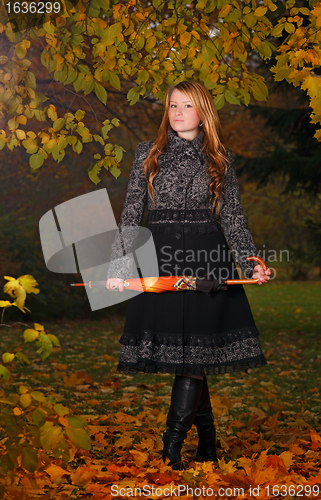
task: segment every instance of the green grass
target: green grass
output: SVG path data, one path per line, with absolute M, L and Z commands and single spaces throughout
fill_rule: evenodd
M 275 284 L 271 283 L 265 286 L 249 286 L 245 287 L 255 320 L 260 333 L 261 343 L 266 357 L 268 361 L 268 365 L 260 369 L 251 370 L 245 375 L 232 375 L 225 377 L 225 381 L 220 380 L 218 384 L 223 392 L 229 391 L 229 397 L 240 397 L 243 403 L 234 410 L 236 414 L 250 406 L 259 407 L 271 415 L 278 410 L 291 414 L 304 413 L 306 418 L 320 422 L 321 406 L 320 396 L 321 368 L 321 312 L 320 308 L 321 288 L 321 282 L 296 282 Z M 217 377 L 212 383 L 217 383 Z
M 245 287 L 260 334 L 261 343 L 268 362 L 268 366 L 239 373 L 208 377 L 212 395 L 216 394 L 224 403 L 228 420 L 245 418 L 254 407 L 271 415 L 279 411 L 280 417 L 301 414 L 311 422 L 319 422 L 321 410 L 320 392 L 321 368 L 321 313 L 320 308 L 321 282 L 272 282 L 264 286 L 249 286 Z M 22 346 L 25 353 L 36 361 L 31 365 L 24 367 L 14 362 L 12 371 L 15 387 L 23 382 L 38 388 L 47 394 L 53 395 L 61 402 L 73 408 L 78 413 L 104 414 L 115 410 L 114 403 L 133 389 L 138 395 L 132 412 L 141 411 L 146 394 L 159 399 L 161 407 L 168 404 L 173 376 L 165 374 L 124 374 L 116 372 L 119 350 L 119 340 L 124 322 L 123 314 L 112 314 L 106 309 L 106 318 L 81 321 L 44 322 L 46 332 L 55 334 L 60 340 L 62 348 L 55 348 L 49 359 L 42 362 L 33 353 L 34 345 L 23 344 L 22 335 L 24 328 L 18 325 L 12 328 L 1 327 L 0 353 L 8 351 L 13 352 Z M 77 385 L 67 385 L 65 377 L 80 371 L 85 371 Z M 12 383 L 2 383 L 5 391 L 12 391 Z

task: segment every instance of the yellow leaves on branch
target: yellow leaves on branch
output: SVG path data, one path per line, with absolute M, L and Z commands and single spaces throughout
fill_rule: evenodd
M 14 305 L 24 312 L 28 309 L 24 305 L 27 293 L 31 293 L 38 294 L 40 289 L 35 288 L 39 285 L 34 278 L 30 275 L 24 275 L 16 279 L 8 276 L 3 276 L 9 282 L 4 285 L 4 292 L 8 294 L 16 300 L 12 304 L 8 301 L 0 301 L 0 307 L 8 307 Z
M 311 12 L 312 15 L 316 18 L 315 22 L 316 26 L 321 26 L 321 2 L 319 1 L 316 5 Z
M 279 55 L 276 57 L 277 63 L 272 69 L 275 74 L 275 80 L 280 81 L 284 79 L 296 86 L 300 85 L 302 90 L 305 90 L 310 98 L 310 105 L 312 109 L 311 122 L 317 124 L 321 124 L 321 80 L 320 76 L 315 74 L 315 70 L 321 66 L 321 30 L 317 27 L 321 26 L 321 1 L 318 1 L 314 8 L 310 10 L 306 8 L 292 8 L 290 14 L 295 14 L 291 21 L 296 23 L 298 28 L 289 30 L 287 19 L 283 18 L 279 20 L 279 24 L 271 31 L 274 36 L 281 36 L 283 27 L 289 34 L 288 38 L 278 47 Z M 316 139 L 321 141 L 321 128 L 315 134 Z M 309 16 L 309 22 L 302 23 L 302 16 Z
M 311 122 L 317 124 L 321 124 L 321 77 L 314 75 L 308 75 L 303 81 L 301 87 L 304 91 L 305 89 L 310 98 L 310 105 L 313 110 L 313 113 L 311 117 Z M 318 129 L 315 135 L 317 140 L 321 141 L 321 129 Z
M 276 48 L 269 40 L 271 36 L 276 38 L 287 35 L 279 48 L 275 77 L 278 82 L 285 78 L 296 86 L 300 82 L 292 71 L 304 69 L 303 60 L 307 61 L 309 70 L 321 65 L 320 54 L 317 49 L 320 45 L 321 1 L 310 8 L 291 7 L 281 19 L 268 15 L 278 9 L 277 3 L 271 0 L 244 2 L 217 2 L 213 0 L 200 0 L 187 8 L 187 0 L 175 0 L 175 10 L 168 1 L 154 0 L 150 3 L 140 0 L 125 2 L 116 2 L 111 6 L 102 0 L 92 1 L 88 9 L 87 1 L 80 1 L 60 18 L 33 28 L 36 34 L 45 41 L 40 63 L 63 86 L 70 86 L 75 93 L 86 96 L 92 92 L 105 107 L 107 102 L 109 84 L 120 92 L 123 80 L 133 84 L 126 97 L 131 105 L 153 92 L 157 99 L 162 99 L 168 86 L 184 79 L 193 79 L 203 82 L 212 92 L 218 109 L 227 102 L 233 105 L 249 104 L 251 99 L 262 101 L 267 99 L 267 88 L 261 84 L 261 78 L 247 61 L 253 51 L 263 59 L 269 59 Z M 77 116 L 67 113 L 59 118 L 54 105 L 42 106 L 48 98 L 38 90 L 35 76 L 29 68 L 32 62 L 26 59 L 31 43 L 26 32 L 22 40 L 10 29 L 0 23 L 0 31 L 14 43 L 16 57 L 0 56 L 0 114 L 8 115 L 8 131 L 0 130 L 0 150 L 6 146 L 10 150 L 22 145 L 30 155 L 29 164 L 33 170 L 39 169 L 50 156 L 58 163 L 63 160 L 68 145 L 78 154 L 82 153 L 84 143 L 95 141 L 104 146 L 104 155 L 94 155 L 95 161 L 88 166 L 88 176 L 96 185 L 100 180 L 99 174 L 102 168 L 110 171 L 117 179 L 122 153 L 119 146 L 106 144 L 106 122 L 102 124 L 101 135 L 93 135 L 84 123 L 77 123 Z M 18 127 L 33 118 L 42 122 L 48 119 L 53 122 L 36 134 Z M 312 100 L 313 120 L 319 121 L 318 105 Z M 216 19 L 210 31 L 211 19 Z M 90 65 L 86 65 L 86 55 L 90 60 Z
M 314 98 L 319 97 L 317 98 L 321 99 L 321 77 L 314 75 L 309 75 L 305 77 L 301 86 L 302 89 L 307 91 L 307 94 L 311 97 L 309 98 Z

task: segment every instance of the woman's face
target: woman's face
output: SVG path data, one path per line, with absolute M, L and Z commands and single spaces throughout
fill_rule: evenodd
M 176 132 L 179 137 L 192 141 L 199 133 L 199 129 L 200 117 L 194 108 L 192 103 L 185 94 L 176 89 L 175 89 L 171 95 L 168 113 L 169 117 L 169 121 L 172 128 Z

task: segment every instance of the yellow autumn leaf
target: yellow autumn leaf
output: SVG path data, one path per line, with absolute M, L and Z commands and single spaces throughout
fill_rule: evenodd
M 16 304 L 14 303 L 9 302 L 11 301 L 0 301 L 0 307 L 9 307 L 11 306 Z
M 188 42 L 189 44 L 191 38 L 191 34 L 188 32 L 183 33 L 180 37 L 180 41 L 182 45 L 188 45 Z
M 289 451 L 285 451 L 281 453 L 279 457 L 282 459 L 286 468 L 289 469 L 290 466 L 293 465 L 293 453 Z
M 30 394 L 26 393 L 20 396 L 20 403 L 21 403 L 23 407 L 27 408 L 31 403 L 31 398 Z
M 19 386 L 19 392 L 20 394 L 24 394 L 28 392 L 28 387 L 23 385 Z
M 218 459 L 218 463 L 221 470 L 226 472 L 227 473 L 233 473 L 237 471 L 237 467 L 235 467 L 235 461 L 230 460 L 226 465 L 224 458 L 220 459 L 222 460 Z
M 133 457 L 135 464 L 139 467 L 140 467 L 145 463 L 146 463 L 149 457 L 149 454 L 145 452 L 134 450 L 129 450 L 129 452 Z
M 23 413 L 22 412 L 20 408 L 16 407 L 13 409 L 13 411 L 14 415 L 19 416 Z
M 5 279 L 9 282 L 4 285 L 4 292 L 9 294 L 11 297 L 15 298 L 16 296 L 16 290 L 22 287 L 18 280 L 12 277 L 8 276 L 4 276 Z
M 321 26 L 321 6 L 320 1 L 319 3 L 310 13 L 316 17 L 316 26 Z
M 81 466 L 83 467 L 78 467 L 78 468 L 75 472 L 70 474 L 70 476 L 72 483 L 79 486 L 88 483 L 95 475 L 95 471 L 94 471 L 89 467 L 91 466 Z
M 32 342 L 38 338 L 40 333 L 33 329 L 26 329 L 23 334 L 25 342 Z
M 166 421 L 167 417 L 167 415 L 161 411 L 160 411 L 157 417 L 156 423 L 162 423 Z
M 26 297 L 26 293 L 40 293 L 35 287 L 37 283 L 33 277 L 29 275 L 25 275 L 16 279 L 12 277 L 8 276 L 3 276 L 9 282 L 4 285 L 4 292 L 9 294 L 11 297 L 15 298 L 15 305 L 24 312 L 26 308 L 24 305 Z
M 32 293 L 37 294 L 41 291 L 35 287 L 39 286 L 37 282 L 32 275 L 23 275 L 18 278 L 18 280 L 21 284 L 27 293 Z
M 148 439 L 144 439 L 136 446 L 142 449 L 152 450 L 154 447 L 154 440 L 150 438 L 146 438 Z
M 12 361 L 15 357 L 15 355 L 16 354 L 7 352 L 3 354 L 2 357 L 4 363 L 8 363 Z
M 218 16 L 222 18 L 226 17 L 231 11 L 233 7 L 231 4 L 228 4 L 224 5 L 220 11 L 219 10 Z
M 321 129 L 317 130 L 315 134 L 314 135 L 314 136 L 317 140 L 321 142 Z
M 265 6 L 261 6 L 259 7 L 254 11 L 254 15 L 257 17 L 262 17 L 266 14 L 267 10 L 267 7 Z
M 118 448 L 127 448 L 131 447 L 133 440 L 131 437 L 124 435 L 123 435 L 115 442 L 114 446 Z
M 56 478 L 61 477 L 66 474 L 70 474 L 69 472 L 56 465 L 53 464 L 48 467 L 45 470 L 50 477 L 53 482 Z
M 14 298 L 15 298 L 15 303 L 19 309 L 21 309 L 24 313 L 24 305 L 26 297 L 26 293 L 25 289 L 21 285 L 18 280 L 17 280 L 13 278 L 4 286 L 4 291 Z M 8 279 L 8 276 L 4 278 Z
M 34 323 L 34 329 L 38 331 L 44 331 L 44 329 L 43 325 L 36 323 Z
M 20 129 L 17 129 L 15 132 L 17 137 L 19 140 L 23 140 L 26 139 L 26 135 L 24 131 Z
M 311 50 L 307 50 L 305 56 L 305 60 L 310 62 L 314 65 L 319 66 L 321 65 L 321 60 L 319 51 L 313 50 L 309 49 Z
M 57 62 L 57 70 L 59 66 L 59 68 L 63 65 L 64 61 L 64 58 L 60 55 L 62 54 L 56 53 L 53 57 Z
M 314 97 L 321 96 L 321 80 L 320 78 L 316 76 L 308 75 L 304 80 L 301 86 L 302 89 L 307 91 L 308 95 L 312 98 Z

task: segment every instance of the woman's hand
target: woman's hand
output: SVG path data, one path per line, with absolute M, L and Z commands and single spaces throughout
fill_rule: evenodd
M 106 287 L 107 289 L 111 291 L 118 291 L 123 292 L 124 290 L 124 280 L 120 278 L 110 278 L 107 280 Z
M 252 276 L 252 279 L 258 279 L 258 284 L 261 285 L 265 283 L 267 283 L 270 278 L 271 272 L 271 271 L 268 267 L 265 271 L 260 264 L 259 266 L 259 264 L 254 267 L 254 272 Z

